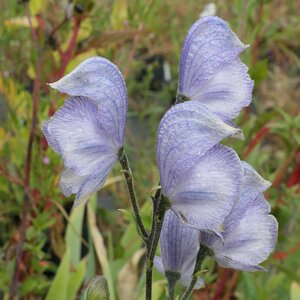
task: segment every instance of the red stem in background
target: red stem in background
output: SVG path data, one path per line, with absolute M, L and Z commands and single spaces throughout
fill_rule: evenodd
M 246 150 L 243 155 L 243 159 L 246 159 L 259 142 L 264 139 L 267 134 L 268 134 L 270 130 L 271 129 L 265 126 L 264 126 L 255 134 L 254 138 L 252 138 L 247 149 Z
M 74 17 L 74 25 L 72 35 L 71 37 L 67 48 L 66 51 L 61 53 L 61 64 L 60 68 L 57 73 L 58 80 L 59 79 L 64 75 L 67 66 L 69 62 L 72 58 L 75 48 L 77 41 L 78 36 L 80 27 L 80 25 L 83 19 L 79 17 Z
M 300 184 L 300 162 L 298 162 L 295 167 L 291 174 L 289 179 L 287 183 L 287 187 L 290 188 L 298 184 Z
M 230 270 L 226 269 L 225 268 L 222 272 L 221 276 L 217 282 L 217 286 L 216 291 L 212 299 L 213 300 L 219 300 L 221 299 L 223 294 L 224 294 L 225 289 L 227 280 L 230 274 Z
M 131 65 L 134 58 L 134 57 L 136 50 L 141 34 L 141 33 L 143 29 L 143 23 L 139 24 L 138 29 L 134 37 L 131 50 L 129 54 L 127 59 L 127 63 L 123 73 L 124 79 L 126 79 L 129 74 Z
M 36 129 L 38 121 L 38 117 L 37 116 L 38 112 L 39 96 L 40 85 L 41 85 L 40 79 L 42 67 L 42 49 L 39 48 L 37 36 L 32 26 L 30 14 L 27 8 L 27 15 L 29 22 L 33 41 L 36 46 L 38 50 L 38 60 L 36 64 L 35 71 L 36 76 L 34 81 L 32 97 L 33 102 L 32 111 L 32 121 L 29 136 L 26 158 L 25 166 L 24 193 L 24 200 L 21 221 L 19 232 L 19 239 L 18 243 L 16 247 L 16 257 L 14 270 L 13 275 L 12 282 L 9 295 L 9 300 L 13 300 L 14 299 L 18 289 L 20 267 L 22 259 L 26 231 L 30 223 L 31 194 L 30 191 L 30 179 L 31 171 L 32 153 L 33 145 L 36 134 Z

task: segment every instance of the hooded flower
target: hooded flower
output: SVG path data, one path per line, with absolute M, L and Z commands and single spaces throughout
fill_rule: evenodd
M 246 47 L 229 27 L 225 21 L 215 16 L 208 16 L 200 19 L 191 27 L 184 42 L 181 55 L 179 77 L 179 84 L 178 93 L 187 97 L 191 100 L 199 102 L 212 112 L 221 117 L 224 121 L 229 122 L 238 115 L 242 108 L 249 105 L 252 98 L 253 82 L 247 73 L 248 69 L 239 59 L 239 55 Z
M 221 231 L 220 225 L 224 222 L 225 218 L 230 212 L 234 203 L 239 197 L 241 183 L 243 176 L 241 163 L 236 153 L 229 148 L 218 144 L 225 137 L 237 134 L 239 130 L 228 125 L 198 102 L 190 101 L 173 106 L 162 119 L 158 130 L 157 143 L 157 159 L 163 195 L 169 199 L 173 212 L 185 222 L 192 226 L 201 230 L 209 230 L 217 233 Z
M 166 214 L 163 225 L 160 242 L 160 247 L 161 257 L 155 257 L 154 263 L 159 272 L 163 274 L 167 272 L 180 274 L 180 281 L 184 286 L 188 286 L 190 282 L 191 282 L 197 256 L 200 246 L 200 231 L 192 228 L 183 224 L 173 212 L 169 210 Z M 195 288 L 197 289 L 201 288 L 204 284 L 203 280 L 199 279 L 196 284 Z
M 70 73 L 50 86 L 71 96 L 65 103 L 52 117 L 43 124 L 42 130 L 51 148 L 63 157 L 65 168 L 61 176 L 59 186 L 63 193 L 67 196 L 76 193 L 75 206 L 87 200 L 91 193 L 99 190 L 103 185 L 111 169 L 118 157 L 118 150 L 123 146 L 127 107 L 127 94 L 124 79 L 116 66 L 105 58 L 99 57 L 94 57 L 84 61 Z
M 258 265 L 265 260 L 275 248 L 277 238 L 278 224 L 274 216 L 270 215 L 270 206 L 262 194 L 271 184 L 262 178 L 251 166 L 243 161 L 244 175 L 244 179 L 240 198 L 235 204 L 231 212 L 225 220 L 224 224 L 223 241 L 216 235 L 203 232 L 201 236 L 201 242 L 213 250 L 215 258 L 220 266 L 235 269 L 249 271 L 264 270 Z

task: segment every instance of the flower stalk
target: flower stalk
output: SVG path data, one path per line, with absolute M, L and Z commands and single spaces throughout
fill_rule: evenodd
M 168 199 L 163 196 L 159 188 L 156 193 L 154 200 L 152 224 L 150 233 L 149 238 L 147 242 L 147 251 L 146 274 L 146 300 L 152 300 L 152 283 L 153 263 L 155 254 L 158 244 L 162 228 L 164 217 L 166 212 L 170 205 Z
M 139 231 L 139 233 L 145 243 L 148 239 L 148 234 L 143 222 L 140 212 L 134 185 L 133 176 L 130 167 L 127 155 L 123 147 L 119 150 L 119 161 L 123 169 L 129 196 L 133 210 L 136 221 Z
M 213 255 L 212 250 L 205 246 L 201 244 L 200 248 L 197 255 L 195 266 L 192 279 L 189 285 L 184 292 L 184 293 L 181 298 L 181 300 L 187 300 L 191 294 L 196 284 L 200 274 L 202 273 L 202 266 L 204 261 L 207 256 L 211 256 Z

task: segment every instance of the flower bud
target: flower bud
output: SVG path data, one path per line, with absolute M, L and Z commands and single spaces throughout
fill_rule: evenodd
M 106 279 L 104 276 L 95 276 L 90 282 L 87 289 L 86 294 L 85 300 L 108 300 L 111 298 L 110 297 L 107 280 Z

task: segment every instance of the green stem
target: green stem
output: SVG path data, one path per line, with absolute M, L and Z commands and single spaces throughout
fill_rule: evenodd
M 130 168 L 128 158 L 125 151 L 122 147 L 119 151 L 119 160 L 122 167 L 123 168 L 127 186 L 131 203 L 135 217 L 139 231 L 139 233 L 144 241 L 145 243 L 148 239 L 148 234 L 146 230 L 141 216 L 139 207 L 134 186 L 133 176 Z
M 180 273 L 168 271 L 166 271 L 165 274 L 166 277 L 168 282 L 168 300 L 174 300 L 176 286 L 177 282 L 180 278 Z
M 181 299 L 182 300 L 187 300 L 191 294 L 195 285 L 197 282 L 198 278 L 194 276 L 193 276 L 192 280 L 190 284 L 186 289 Z
M 186 101 L 190 100 L 189 97 L 185 96 L 187 95 L 177 93 L 176 98 L 174 105 L 185 102 Z
M 152 280 L 153 264 L 154 258 L 158 244 L 162 227 L 165 214 L 166 211 L 169 207 L 169 203 L 167 199 L 163 196 L 160 191 L 156 193 L 157 199 L 155 196 L 154 202 L 157 206 L 153 215 L 151 230 L 147 244 L 147 251 L 146 274 L 146 300 L 151 300 L 152 296 Z
M 204 245 L 200 245 L 200 248 L 197 255 L 195 266 L 191 283 L 190 284 L 186 289 L 182 297 L 181 296 L 181 300 L 187 300 L 191 294 L 197 281 L 199 277 L 199 273 L 201 270 L 204 259 L 208 256 L 211 256 L 213 251 Z

